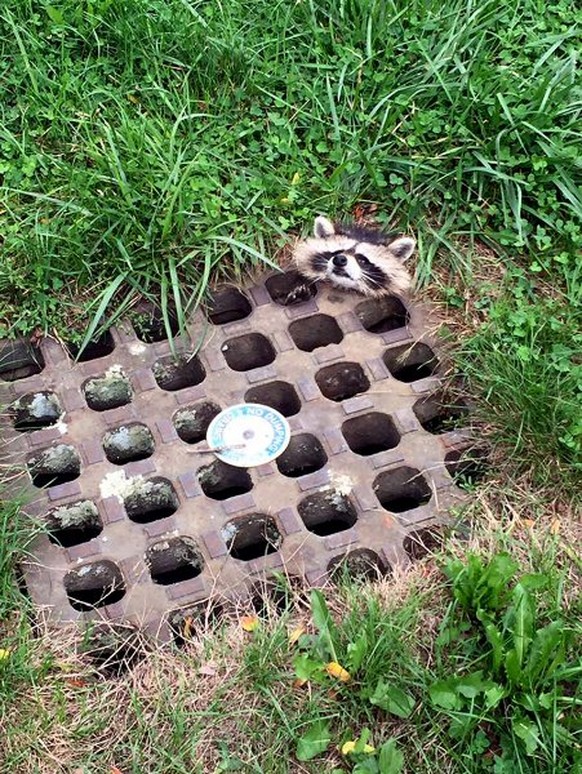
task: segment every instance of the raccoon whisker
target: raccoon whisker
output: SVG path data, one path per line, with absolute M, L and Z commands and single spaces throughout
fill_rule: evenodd
M 368 283 L 369 285 L 377 287 L 383 287 L 385 286 L 385 282 L 381 282 L 380 280 L 376 279 L 370 275 L 364 272 L 363 276 Z
M 384 233 L 378 230 L 351 224 L 333 223 L 328 217 L 318 216 L 314 224 L 314 236 L 298 243 L 294 250 L 295 269 L 306 279 L 306 288 L 319 281 L 327 282 L 343 290 L 354 290 L 364 295 L 376 296 L 404 292 L 412 285 L 412 278 L 403 264 L 414 250 L 414 239 Z

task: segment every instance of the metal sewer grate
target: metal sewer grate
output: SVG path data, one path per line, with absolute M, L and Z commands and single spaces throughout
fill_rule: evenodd
M 17 482 L 33 495 L 25 511 L 45 524 L 46 532 L 37 538 L 23 570 L 32 599 L 55 621 L 102 619 L 143 626 L 163 640 L 175 636 L 179 620 L 222 608 L 244 596 L 256 607 L 263 605 L 257 589 L 267 584 L 272 594 L 281 571 L 294 581 L 317 585 L 342 571 L 368 577 L 389 573 L 396 564 L 414 561 L 436 545 L 448 508 L 465 496 L 459 485 L 476 480 L 485 468 L 484 449 L 475 448 L 467 431 L 468 407 L 442 389 L 442 354 L 427 334 L 426 309 L 395 297 L 373 300 L 309 285 L 290 272 L 272 275 L 247 290 L 228 287 L 215 291 L 210 307 L 194 314 L 185 336 L 174 339 L 179 356 L 173 354 L 155 310 L 108 331 L 74 363 L 72 350 L 48 339 L 34 347 L 24 342 L 0 342 L 0 386 L 4 405 L 3 430 L 11 463 L 24 471 Z M 207 426 L 221 409 L 243 401 L 265 403 L 287 416 L 293 434 L 288 449 L 273 463 L 249 471 L 231 467 L 202 452 Z

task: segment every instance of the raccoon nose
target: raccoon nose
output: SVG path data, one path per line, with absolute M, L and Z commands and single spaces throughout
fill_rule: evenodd
M 346 266 L 348 260 L 346 256 L 342 254 L 339 254 L 334 256 L 332 261 L 334 266 L 339 268 L 342 267 Z

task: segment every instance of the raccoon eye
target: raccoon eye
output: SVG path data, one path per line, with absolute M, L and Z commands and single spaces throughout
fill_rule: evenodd
M 358 264 L 362 267 L 366 267 L 371 265 L 371 262 L 364 256 L 360 254 L 355 254 L 355 258 Z

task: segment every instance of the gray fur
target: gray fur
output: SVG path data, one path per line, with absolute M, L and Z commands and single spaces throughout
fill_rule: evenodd
M 314 223 L 314 237 L 298 242 L 294 250 L 294 260 L 297 270 L 308 279 L 329 281 L 337 287 L 376 297 L 388 294 L 401 294 L 410 288 L 413 280 L 403 264 L 414 252 L 415 242 L 413 238 L 385 233 L 379 230 L 352 224 L 334 223 L 325 216 L 318 216 Z

